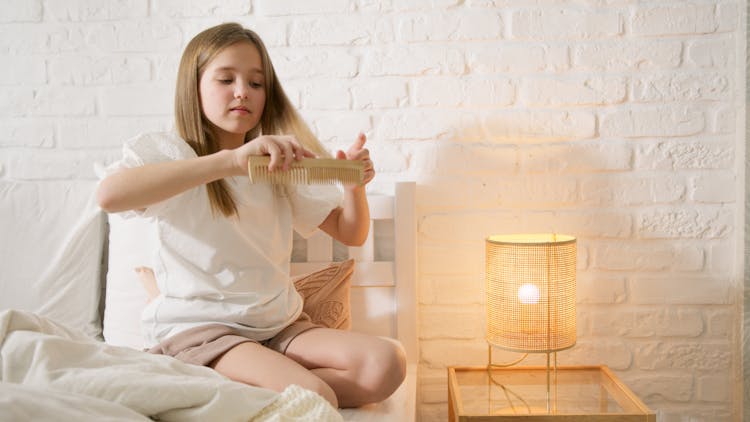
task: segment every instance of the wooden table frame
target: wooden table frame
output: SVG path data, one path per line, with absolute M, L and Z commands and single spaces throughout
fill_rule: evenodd
M 605 366 L 562 366 L 557 369 L 558 373 L 576 371 L 597 371 L 601 377 L 600 381 L 602 406 L 606 407 L 606 395 L 611 396 L 624 411 L 620 413 L 607 413 L 603 411 L 599 413 L 579 414 L 532 414 L 506 415 L 468 414 L 464 408 L 456 372 L 477 372 L 478 377 L 483 375 L 478 371 L 487 372 L 487 366 L 461 366 L 448 368 L 448 390 L 449 422 L 487 422 L 510 421 L 541 422 L 656 422 L 656 415 L 613 373 Z M 506 372 L 512 372 L 518 375 L 520 379 L 513 382 L 517 384 L 535 385 L 539 383 L 532 379 L 531 373 L 547 370 L 544 366 L 506 367 L 493 369 L 493 373 Z M 529 374 L 525 378 L 522 374 Z

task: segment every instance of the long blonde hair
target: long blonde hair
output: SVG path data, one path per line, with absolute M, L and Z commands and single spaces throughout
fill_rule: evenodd
M 249 131 L 244 138 L 246 143 L 260 135 L 276 135 L 285 134 L 294 135 L 301 144 L 319 156 L 330 157 L 328 153 L 297 112 L 286 95 L 277 77 L 266 48 L 260 37 L 255 32 L 236 23 L 225 23 L 202 31 L 191 40 L 183 53 L 178 70 L 175 99 L 175 111 L 176 127 L 179 134 L 193 149 L 199 157 L 218 152 L 220 148 L 212 127 L 201 108 L 199 92 L 199 80 L 208 63 L 225 48 L 239 42 L 246 42 L 255 46 L 260 54 L 262 61 L 266 99 L 264 110 L 257 126 Z M 227 217 L 237 215 L 237 207 L 224 180 L 217 180 L 206 185 L 211 207 L 215 214 L 220 213 Z

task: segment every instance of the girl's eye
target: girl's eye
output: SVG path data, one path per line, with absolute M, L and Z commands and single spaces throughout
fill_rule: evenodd
M 259 83 L 254 83 L 254 82 L 249 85 L 253 88 L 262 88 L 263 86 L 263 84 Z
M 223 84 L 228 84 L 232 83 L 232 80 L 230 79 L 219 79 L 219 82 Z

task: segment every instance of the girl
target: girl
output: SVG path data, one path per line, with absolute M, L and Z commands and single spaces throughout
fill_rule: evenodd
M 255 32 L 229 22 L 204 31 L 191 40 L 183 54 L 178 71 L 175 104 L 177 133 L 151 133 L 126 141 L 123 158 L 110 166 L 96 193 L 101 209 L 155 219 L 160 245 L 153 263 L 159 294 L 143 311 L 142 324 L 152 352 L 168 354 L 188 362 L 209 366 L 234 380 L 279 391 L 294 383 L 323 395 L 333 406 L 353 407 L 387 398 L 401 383 L 405 375 L 405 359 L 402 350 L 387 340 L 358 333 L 324 328 L 311 323 L 302 310 L 302 301 L 292 284 L 288 273 L 293 229 L 307 236 L 318 228 L 346 245 L 361 245 L 370 227 L 365 186 L 345 186 L 343 197 L 336 187 L 286 186 L 279 190 L 263 184 L 251 185 L 246 175 L 249 155 L 270 155 L 269 171 L 286 171 L 293 160 L 327 154 L 297 114 L 277 79 L 264 44 Z M 338 151 L 335 158 L 365 161 L 365 184 L 375 176 L 362 133 L 346 152 Z

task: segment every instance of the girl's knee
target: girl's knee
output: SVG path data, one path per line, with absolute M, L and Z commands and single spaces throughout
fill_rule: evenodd
M 316 393 L 328 401 L 334 408 L 338 408 L 338 400 L 334 391 L 327 383 L 317 376 L 311 375 L 310 377 L 295 383 L 306 389 Z
M 373 348 L 368 360 L 367 367 L 363 369 L 369 372 L 369 388 L 372 392 L 374 401 L 380 401 L 385 399 L 391 395 L 402 383 L 406 375 L 406 357 L 404 351 L 399 345 L 387 340 L 380 340 L 381 342 L 377 348 Z

